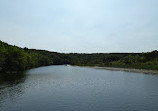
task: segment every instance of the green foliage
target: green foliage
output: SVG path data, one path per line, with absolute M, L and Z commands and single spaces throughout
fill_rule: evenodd
M 88 66 L 100 66 L 121 67 L 136 68 L 147 69 L 158 70 L 158 51 L 156 50 L 151 52 L 143 53 L 104 53 L 84 54 L 80 54 L 74 53 L 66 54 L 54 52 L 51 52 L 43 50 L 29 49 L 25 47 L 26 48 L 21 48 L 16 46 L 8 45 L 8 44 L 1 41 L 0 42 L 0 71 L 22 71 L 27 69 L 41 66 L 54 65 L 69 64 L 73 65 Z

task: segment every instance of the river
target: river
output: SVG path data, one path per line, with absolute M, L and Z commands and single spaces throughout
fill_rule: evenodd
M 120 71 L 116 71 L 101 69 L 97 69 L 85 67 L 58 65 L 60 66 L 53 66 L 41 67 L 29 70 L 23 73 L 17 74 L 0 74 L 0 111 L 158 111 L 158 75 L 128 72 Z

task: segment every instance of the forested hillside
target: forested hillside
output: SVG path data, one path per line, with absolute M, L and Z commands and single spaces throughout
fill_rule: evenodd
M 112 53 L 106 54 L 102 53 L 94 54 L 69 54 L 70 59 L 71 58 L 70 62 L 72 65 L 87 66 L 96 66 L 109 67 L 113 67 L 130 68 L 145 69 L 158 70 L 158 52 L 156 49 L 155 51 L 144 53 Z
M 72 53 L 68 54 L 53 52 L 51 52 L 43 50 L 30 49 L 26 48 L 22 48 L 15 46 L 10 45 L 4 42 L 0 41 L 0 70 L 1 72 L 24 71 L 24 70 L 32 68 L 41 66 L 54 65 L 69 64 L 73 65 L 88 66 L 97 66 L 116 67 L 123 67 L 134 68 L 147 69 L 158 70 L 158 51 L 156 50 L 151 52 L 143 53 L 102 53 L 86 54 L 82 54 Z
M 67 62 L 64 57 L 64 54 L 62 54 L 54 52 L 50 52 L 42 50 L 29 49 L 25 48 L 23 49 L 16 46 L 8 45 L 8 44 L 1 41 L 0 42 L 0 70 L 3 71 L 22 71 L 31 68 L 42 66 L 57 64 L 62 64 Z

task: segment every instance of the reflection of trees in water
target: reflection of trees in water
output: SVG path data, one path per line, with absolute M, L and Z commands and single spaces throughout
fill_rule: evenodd
M 0 76 L 0 106 L 4 103 L 6 103 L 4 102 L 8 100 L 12 102 L 13 102 L 15 98 L 18 99 L 16 98 L 24 93 L 23 88 L 22 82 L 23 84 L 26 78 L 26 74 L 22 73 L 10 74 L 1 73 Z
M 25 80 L 26 76 L 26 74 L 22 73 L 13 73 L 15 74 L 11 73 L 6 73 L 8 74 L 4 73 L 1 73 L 0 76 L 0 85 L 5 84 L 12 85 L 16 85 L 23 82 Z

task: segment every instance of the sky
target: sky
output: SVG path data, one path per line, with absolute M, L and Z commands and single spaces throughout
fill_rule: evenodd
M 25 47 L 52 51 L 66 53 L 99 53 L 122 52 L 146 52 L 158 49 L 158 0 L 0 0 L 0 40 L 1 40 L 10 44 L 19 46 L 20 47 Z

